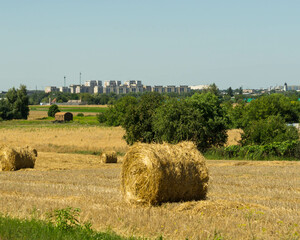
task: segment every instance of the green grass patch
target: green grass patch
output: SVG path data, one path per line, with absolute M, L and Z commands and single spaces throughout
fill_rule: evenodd
M 18 120 L 0 121 L 0 129 L 3 128 L 34 127 L 41 127 L 62 128 L 66 127 L 83 126 L 103 126 L 103 124 L 100 124 L 97 119 L 97 116 L 94 116 L 88 115 L 86 116 L 75 116 L 74 115 L 73 120 L 74 121 L 58 123 L 60 122 L 55 122 L 55 119 L 52 117 L 47 117 L 35 120 Z
M 106 107 L 86 107 L 76 106 L 72 107 L 68 106 L 62 106 L 58 105 L 58 109 L 59 108 L 61 112 L 76 112 L 81 113 L 79 112 L 88 113 L 101 113 L 106 112 L 108 108 Z M 29 109 L 33 111 L 48 111 L 50 106 L 46 105 L 48 106 L 29 106 Z
M 97 232 L 93 230 L 88 227 L 77 226 L 69 228 L 65 228 L 56 226 L 50 222 L 47 222 L 34 219 L 28 220 L 22 220 L 6 216 L 0 215 L 0 239 L 3 240 L 61 240 L 86 240 L 91 239 L 112 240 L 135 239 L 134 237 L 126 238 L 122 237 L 111 231 L 103 232 Z
M 99 125 L 99 120 L 98 122 L 97 116 L 74 116 L 73 118 L 73 122 L 77 122 L 81 124 L 95 125 Z

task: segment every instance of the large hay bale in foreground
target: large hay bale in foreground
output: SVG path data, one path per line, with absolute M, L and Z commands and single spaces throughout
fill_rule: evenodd
M 24 168 L 34 168 L 35 163 L 37 155 L 37 151 L 35 149 L 31 149 L 30 147 L 23 148 L 19 148 L 3 147 L 0 152 L 0 170 L 5 171 L 13 171 L 18 170 Z
M 207 168 L 205 163 L 205 159 L 192 142 L 183 142 L 176 145 L 166 144 L 145 144 L 139 143 L 132 146 L 126 154 L 123 161 L 122 176 L 122 191 L 125 199 L 132 203 L 137 203 L 157 205 L 163 202 L 170 202 L 196 200 L 202 200 L 206 198 L 209 177 Z
M 105 151 L 107 152 L 103 152 L 100 157 L 100 161 L 103 163 L 117 163 L 117 153 L 114 151 Z

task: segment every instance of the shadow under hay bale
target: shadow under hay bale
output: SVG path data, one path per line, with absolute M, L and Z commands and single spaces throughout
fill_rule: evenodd
M 117 153 L 114 151 L 105 151 L 107 152 L 103 152 L 100 156 L 100 159 L 101 163 L 117 163 Z
M 202 200 L 206 198 L 209 177 L 208 172 L 203 155 L 198 151 L 192 142 L 183 142 L 176 145 L 166 144 L 146 144 L 138 143 L 132 146 L 126 154 L 124 158 L 122 170 L 122 179 L 121 186 L 124 197 L 129 203 L 136 203 L 156 205 L 166 202 L 171 202 L 197 200 Z
M 3 171 L 15 171 L 24 168 L 34 168 L 35 163 L 37 155 L 37 151 L 28 147 L 24 148 L 20 148 L 2 147 L 0 153 L 0 170 Z

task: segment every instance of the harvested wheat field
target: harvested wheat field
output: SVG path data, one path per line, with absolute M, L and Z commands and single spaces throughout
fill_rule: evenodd
M 118 163 L 108 164 L 99 164 L 99 155 L 75 154 L 62 150 L 79 149 L 118 149 L 123 152 L 128 149 L 122 138 L 122 129 L 116 128 L 86 128 L 54 129 L 48 128 L 39 128 L 28 130 L 28 128 L 2 129 L 0 135 L 0 139 L 14 145 L 33 143 L 29 146 L 39 149 L 34 169 L 24 169 L 13 172 L 0 172 L 0 212 L 6 214 L 23 218 L 38 217 L 42 219 L 46 217 L 46 213 L 57 208 L 64 208 L 69 206 L 81 209 L 81 221 L 90 220 L 94 228 L 98 230 L 104 230 L 111 229 L 121 235 L 145 237 L 154 239 L 161 235 L 169 239 L 299 239 L 300 227 L 300 162 L 274 161 L 218 161 L 210 160 L 206 161 L 210 176 L 207 196 L 207 200 L 170 203 L 164 203 L 160 206 L 150 207 L 131 205 L 123 199 L 121 191 L 121 173 L 123 158 L 118 156 Z M 49 147 L 48 141 L 56 147 Z
M 127 144 L 122 138 L 124 131 L 121 127 L 114 128 L 106 127 L 101 127 L 68 126 L 63 126 L 53 127 L 33 127 L 29 126 L 24 128 L 13 128 L 1 129 L 0 134 L 0 144 L 3 143 L 14 146 L 30 146 L 34 148 L 39 152 L 58 152 L 63 153 L 67 152 L 90 151 L 94 151 L 113 150 L 117 152 L 127 152 Z

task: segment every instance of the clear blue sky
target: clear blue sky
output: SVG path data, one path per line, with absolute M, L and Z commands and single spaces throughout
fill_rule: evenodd
M 166 85 L 170 84 L 181 85 L 195 85 L 216 83 L 220 89 L 231 87 L 255 88 L 282 85 L 286 82 L 290 85 L 300 84 L 300 0 L 294 0 L 215 0 L 211 1 L 197 0 L 147 0 L 0 0 L 0 91 L 24 84 L 30 89 L 43 89 L 49 85 L 63 86 L 63 76 L 67 76 L 67 85 L 79 82 L 79 72 L 82 72 L 82 81 L 94 79 L 99 80 L 111 79 L 124 81 L 129 79 L 141 80 L 148 85 Z

